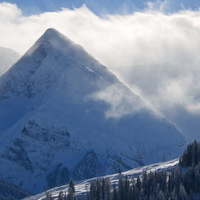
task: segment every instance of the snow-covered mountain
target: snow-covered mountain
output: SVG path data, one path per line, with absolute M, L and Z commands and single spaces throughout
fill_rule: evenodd
M 20 57 L 20 56 L 17 52 L 13 50 L 8 48 L 0 47 L 0 76 L 12 66 Z
M 120 161 L 122 171 L 128 170 L 141 165 L 172 159 L 180 155 L 181 149 L 178 145 L 184 142 L 182 134 L 170 123 L 156 114 L 140 97 L 135 94 L 104 66 L 94 59 L 80 46 L 71 41 L 54 29 L 48 29 L 44 34 L 11 69 L 0 77 L 0 161 L 1 165 L 0 178 L 11 181 L 32 192 L 41 192 L 44 186 L 50 188 L 58 185 L 68 183 L 71 176 L 74 180 L 90 178 L 96 176 L 119 172 L 118 165 Z

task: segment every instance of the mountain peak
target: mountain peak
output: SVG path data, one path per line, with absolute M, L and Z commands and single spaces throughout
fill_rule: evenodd
M 35 84 L 35 77 L 38 76 L 38 79 L 43 80 L 47 73 L 52 77 L 56 74 L 61 76 L 66 68 L 66 66 L 70 66 L 74 68 L 76 66 L 81 66 L 87 71 L 92 71 L 95 76 L 104 77 L 104 80 L 114 84 L 118 80 L 115 75 L 110 72 L 106 67 L 102 65 L 89 54 L 86 51 L 83 47 L 67 38 L 67 37 L 55 29 L 53 28 L 48 28 L 44 33 L 26 53 L 0 80 L 1 84 L 1 88 L 4 88 L 4 93 L 8 93 L 7 85 L 12 85 L 12 89 L 9 89 L 18 93 L 19 87 L 23 86 L 26 81 L 26 85 L 31 85 L 30 80 L 34 81 L 34 86 L 38 85 L 40 81 Z M 53 66 L 56 70 L 53 76 Z M 63 66 L 59 71 L 58 66 Z M 24 63 L 30 63 L 28 65 Z M 19 90 L 22 91 L 22 89 Z
M 59 49 L 59 50 L 63 49 L 64 46 L 68 46 L 72 44 L 73 42 L 70 40 L 65 36 L 61 33 L 55 29 L 54 28 L 51 28 L 47 29 L 44 33 L 38 40 L 33 47 L 37 47 L 36 48 L 42 44 L 42 45 L 47 44 L 51 46 L 53 48 Z
M 54 28 L 48 28 L 43 35 L 50 34 L 50 35 L 53 34 L 61 34 Z
M 65 37 L 67 36 L 62 35 L 60 32 L 53 28 L 48 28 L 50 29 L 47 29 L 41 37 L 40 40 L 41 40 L 45 41 L 43 40 L 50 42 L 61 39 L 70 40 Z
M 86 61 L 93 59 L 94 60 L 92 56 L 87 53 L 83 47 L 77 44 L 61 33 L 55 29 L 53 28 L 48 28 L 44 33 L 29 50 L 26 54 L 30 55 L 37 50 L 38 50 L 38 48 L 42 46 L 42 49 L 44 49 L 46 53 L 51 49 L 61 52 L 67 56 L 76 60 L 79 62 L 85 64 L 83 65 L 87 65 Z

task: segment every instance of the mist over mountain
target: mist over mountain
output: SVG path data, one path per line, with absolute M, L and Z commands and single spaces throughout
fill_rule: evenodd
M 0 77 L 0 160 L 2 168 L 0 178 L 10 181 L 33 192 L 41 192 L 44 186 L 50 188 L 60 184 L 68 183 L 70 178 L 77 180 L 118 172 L 120 161 L 122 171 L 143 165 L 175 158 L 180 155 L 181 149 L 178 145 L 184 143 L 184 138 L 174 125 L 154 112 L 149 105 L 125 85 L 111 72 L 92 57 L 80 46 L 76 44 L 54 29 L 48 29 L 13 67 Z
M 2 47 L 0 47 L 0 75 L 1 75 L 5 72 L 20 58 L 20 54 L 19 54 L 15 51 L 11 49 Z

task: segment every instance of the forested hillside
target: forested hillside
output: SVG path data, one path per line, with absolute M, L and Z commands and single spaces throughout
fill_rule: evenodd
M 189 144 L 180 158 L 179 164 L 175 167 L 168 171 L 165 168 L 164 170 L 147 173 L 147 171 L 143 171 L 142 175 L 134 178 L 134 174 L 130 179 L 127 175 L 119 174 L 118 185 L 112 184 L 110 178 L 102 178 L 91 181 L 90 186 L 87 191 L 85 195 L 76 197 L 74 187 L 72 183 L 69 184 L 68 190 L 68 194 L 61 191 L 59 194 L 58 199 L 68 199 L 72 200 L 76 199 L 97 200 L 136 200 L 140 199 L 147 200 L 176 200 L 195 199 L 199 199 L 198 193 L 200 192 L 200 164 L 199 160 L 200 156 L 200 144 L 195 140 L 194 142 Z M 47 192 L 46 199 L 53 199 L 50 193 Z

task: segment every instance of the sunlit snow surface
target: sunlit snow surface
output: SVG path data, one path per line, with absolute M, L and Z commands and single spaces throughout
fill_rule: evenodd
M 179 159 L 175 159 L 170 161 L 153 164 L 146 166 L 133 169 L 122 173 L 123 175 L 127 175 L 129 178 L 130 179 L 133 175 L 136 179 L 138 175 L 142 175 L 141 174 L 144 170 L 148 172 L 161 171 L 165 169 L 167 171 L 176 166 L 177 166 Z M 77 182 L 74 182 L 75 186 L 76 196 L 84 196 L 89 188 L 90 186 L 90 182 L 98 179 L 105 178 L 109 178 L 111 181 L 112 185 L 116 184 L 117 185 L 118 184 L 119 174 L 112 174 L 114 175 L 109 175 L 101 177 L 97 177 L 90 179 Z M 53 188 L 47 191 L 51 193 L 53 197 L 58 197 L 60 191 L 62 191 L 67 194 L 68 192 L 68 185 L 64 185 L 62 186 Z M 46 197 L 46 192 L 44 192 L 37 195 L 25 198 L 24 200 L 44 200 Z

